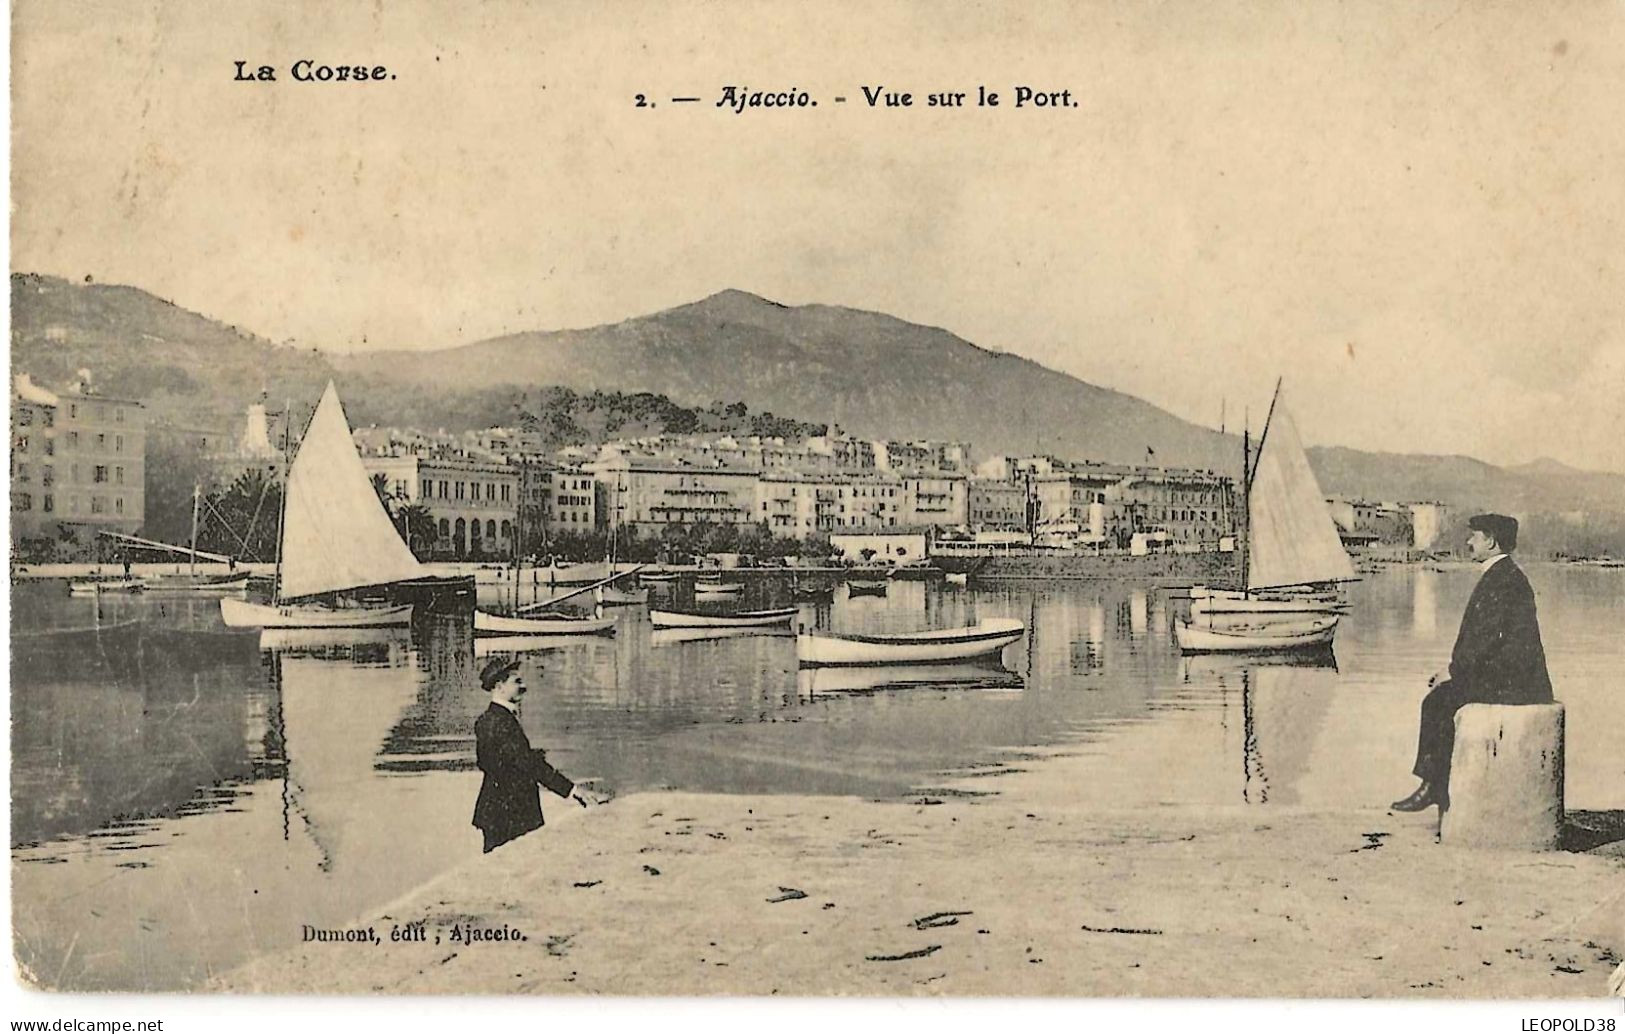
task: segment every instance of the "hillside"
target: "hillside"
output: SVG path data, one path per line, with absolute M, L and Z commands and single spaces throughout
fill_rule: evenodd
M 533 419 L 560 442 L 694 427 L 790 434 L 829 422 L 863 436 L 967 440 L 977 454 L 1046 452 L 1066 457 L 1137 463 L 1152 446 L 1158 463 L 1237 472 L 1240 448 L 1234 438 L 1185 422 L 1139 399 L 1094 386 L 1021 358 L 981 348 L 946 331 L 879 314 L 826 305 L 788 307 L 734 290 L 669 310 L 588 329 L 524 333 L 443 350 L 334 356 L 279 345 L 180 308 L 135 288 L 72 284 L 56 278 L 13 274 L 13 366 L 48 384 L 64 381 L 88 367 L 107 392 L 144 398 L 158 420 L 226 425 L 264 388 L 275 398 L 314 399 L 329 376 L 339 379 L 352 421 L 461 430 Z M 1321 447 L 1310 454 L 1327 494 L 1379 499 L 1435 499 L 1461 506 L 1536 512 L 1625 513 L 1625 476 L 1574 470 L 1549 460 L 1506 469 L 1463 456 L 1398 455 Z
M 475 391 L 502 384 L 554 384 L 582 391 L 600 388 L 660 392 L 685 405 L 703 405 L 716 398 L 737 398 L 757 407 L 815 422 L 831 422 L 858 436 L 968 440 L 979 454 L 1038 451 L 1118 462 L 1141 462 L 1149 445 L 1161 461 L 1204 467 L 1238 463 L 1239 449 L 1228 447 L 1217 433 L 1189 424 L 1139 399 L 1082 382 L 1016 356 L 987 351 L 940 329 L 911 324 L 885 315 L 823 305 L 787 307 L 738 291 L 725 291 L 695 303 L 601 327 L 514 335 L 430 353 L 385 352 L 343 357 L 339 368 L 370 383 L 410 387 L 431 382 L 456 391 Z

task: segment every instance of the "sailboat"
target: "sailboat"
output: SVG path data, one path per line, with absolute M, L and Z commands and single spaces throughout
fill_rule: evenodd
M 356 599 L 354 591 L 425 578 L 425 571 L 402 540 L 367 477 L 334 385 L 329 382 L 287 474 L 278 544 L 277 579 L 270 605 L 229 598 L 221 599 L 221 614 L 226 626 L 272 628 L 358 628 L 409 624 L 414 606 L 368 606 Z
M 608 563 L 610 576 L 529 604 L 520 605 L 518 601 L 522 579 L 523 558 L 520 546 L 524 537 L 522 527 L 516 539 L 513 562 L 514 578 L 514 604 L 510 613 L 505 614 L 476 607 L 473 618 L 475 637 L 547 637 L 593 635 L 613 633 L 616 621 L 613 617 L 604 617 L 601 611 L 602 598 L 598 597 L 592 615 L 571 614 L 553 609 L 559 604 L 587 593 L 600 593 L 618 577 L 613 571 L 613 562 Z
M 1280 401 L 1279 381 L 1256 455 L 1249 470 L 1243 456 L 1246 510 L 1240 590 L 1194 588 L 1191 618 L 1176 625 L 1176 636 L 1183 652 L 1267 651 L 1326 647 L 1332 641 L 1343 608 L 1335 596 L 1308 588 L 1356 578 L 1309 463 L 1293 418 Z
M 187 551 L 188 561 L 188 572 L 160 575 L 148 580 L 146 588 L 150 591 L 167 593 L 208 592 L 241 593 L 247 589 L 249 578 L 247 573 L 239 574 L 232 572 L 199 575 L 196 569 L 199 522 L 199 512 L 201 501 L 201 484 L 194 484 L 190 547 Z

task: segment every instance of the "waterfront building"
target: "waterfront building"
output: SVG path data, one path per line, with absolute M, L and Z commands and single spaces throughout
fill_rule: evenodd
M 976 532 L 1026 532 L 1030 530 L 1028 519 L 1029 492 L 1025 482 L 989 477 L 975 476 L 966 481 L 968 520 L 969 527 Z
M 508 464 L 454 456 L 427 456 L 405 453 L 390 455 L 362 455 L 362 463 L 369 476 L 382 475 L 386 505 L 397 515 L 404 506 L 421 505 L 435 522 L 436 532 L 433 554 L 443 558 L 505 558 L 513 555 L 519 510 L 520 471 Z
M 657 533 L 670 524 L 743 524 L 752 521 L 757 513 L 756 484 L 760 474 L 758 470 L 721 467 L 707 467 L 671 461 L 636 459 L 614 452 L 588 465 L 586 470 L 606 485 L 606 492 L 616 497 L 607 503 L 606 524 L 612 527 L 630 527 L 646 533 Z
M 903 486 L 903 507 L 899 524 L 941 527 L 960 527 L 968 524 L 968 502 L 967 479 L 963 474 L 938 472 L 905 474 L 902 478 Z
M 1343 543 L 1349 548 L 1393 547 L 1411 549 L 1414 539 L 1412 514 L 1409 508 L 1396 503 L 1359 500 L 1329 499 L 1328 507 Z M 1432 529 L 1435 539 L 1439 529 Z
M 855 473 L 844 475 L 820 474 L 772 474 L 759 477 L 756 486 L 756 519 L 765 522 L 772 533 L 782 537 L 804 538 L 809 535 L 856 527 L 888 528 L 903 525 L 906 502 L 906 484 L 904 479 L 892 475 Z
M 146 412 L 140 401 L 102 395 L 84 378 L 70 391 L 58 393 L 35 384 L 26 373 L 17 375 L 13 389 L 11 422 L 12 542 L 32 537 L 89 545 L 98 531 L 135 532 L 145 521 Z
M 929 551 L 929 530 L 921 528 L 866 528 L 860 527 L 830 533 L 831 547 L 847 559 L 859 563 L 881 562 L 899 564 L 925 560 Z

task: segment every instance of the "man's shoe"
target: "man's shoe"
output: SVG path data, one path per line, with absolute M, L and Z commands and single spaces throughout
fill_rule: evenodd
M 1430 785 L 1425 782 L 1420 786 L 1409 796 L 1390 805 L 1391 810 L 1398 812 L 1419 812 L 1438 803 Z

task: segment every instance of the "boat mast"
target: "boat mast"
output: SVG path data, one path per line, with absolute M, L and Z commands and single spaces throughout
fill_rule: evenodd
M 189 576 L 195 579 L 195 570 L 200 494 L 200 483 L 194 482 L 194 502 L 192 516 L 189 562 Z
M 1250 421 L 1244 415 L 1243 451 L 1242 504 L 1239 515 L 1240 532 L 1239 545 L 1241 552 L 1241 582 L 1240 587 L 1244 595 L 1247 591 L 1248 577 L 1248 559 L 1250 536 L 1250 506 L 1251 472 L 1249 467 L 1250 459 Z
M 1261 432 L 1257 455 L 1261 455 L 1266 441 L 1268 432 L 1270 428 L 1274 410 L 1278 401 L 1282 383 L 1282 378 L 1278 378 L 1264 427 Z M 1250 492 L 1250 479 L 1248 486 Z
M 274 577 L 272 603 L 276 604 L 281 599 L 281 582 L 280 577 L 283 542 L 283 531 L 287 504 L 289 435 L 291 424 L 291 399 L 286 399 L 283 413 L 284 425 L 284 436 L 282 455 L 281 487 L 277 528 Z

